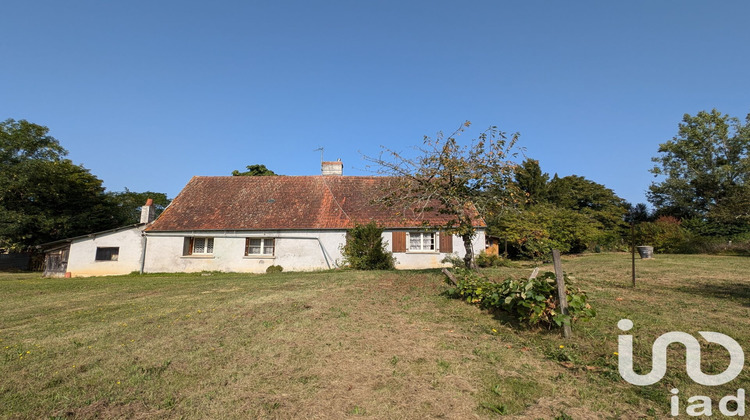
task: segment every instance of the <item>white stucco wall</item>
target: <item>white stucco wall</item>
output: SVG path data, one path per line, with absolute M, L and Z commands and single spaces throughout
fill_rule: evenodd
M 269 265 L 280 265 L 287 271 L 305 271 L 335 268 L 340 264 L 342 259 L 340 247 L 345 241 L 346 231 L 266 231 L 262 232 L 234 231 L 164 233 L 148 233 L 145 272 L 190 272 L 211 271 L 264 273 Z M 256 238 L 275 238 L 275 256 L 244 256 L 245 241 L 247 237 Z M 213 255 L 183 255 L 184 237 L 214 237 Z
M 67 270 L 73 277 L 84 276 L 115 275 L 128 274 L 134 271 L 139 271 L 142 251 L 142 227 L 133 227 L 128 229 L 114 232 L 91 235 L 90 237 L 74 239 L 70 247 Z M 118 261 L 99 261 L 95 260 L 97 247 L 119 247 Z
M 258 232 L 236 231 L 198 232 L 177 232 L 171 233 L 151 232 L 147 233 L 147 248 L 144 268 L 144 272 L 190 272 L 211 271 L 264 273 L 269 265 L 280 265 L 287 271 L 301 271 L 320 270 L 338 267 L 342 262 L 341 248 L 346 241 L 346 231 L 270 231 Z M 440 252 L 408 252 L 394 254 L 397 269 L 407 269 L 437 268 L 444 266 L 441 262 L 448 253 Z M 275 255 L 271 257 L 244 256 L 245 241 L 247 237 L 258 238 L 275 238 Z M 213 255 L 183 255 L 185 237 L 214 237 Z M 473 241 L 475 254 L 484 249 L 485 241 L 484 231 L 479 231 Z M 465 253 L 461 237 L 453 236 L 453 253 L 461 258 Z M 388 231 L 383 234 L 388 250 L 392 251 L 392 232 Z
M 416 252 L 409 251 L 402 253 L 392 253 L 396 260 L 396 269 L 414 269 L 437 268 L 450 266 L 447 264 L 443 264 L 442 260 L 452 253 L 438 252 Z M 484 230 L 478 230 L 472 242 L 474 253 L 477 256 L 481 251 L 485 249 L 485 234 Z M 453 245 L 453 254 L 457 255 L 459 258 L 463 258 L 466 253 L 463 241 L 460 237 L 454 235 L 452 239 Z M 392 252 L 392 232 L 384 232 L 383 236 L 385 241 L 387 241 L 387 249 Z M 408 246 L 408 238 L 407 240 L 407 248 Z

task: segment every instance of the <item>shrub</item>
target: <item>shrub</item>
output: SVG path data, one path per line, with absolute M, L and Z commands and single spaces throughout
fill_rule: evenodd
M 508 242 L 510 252 L 512 256 L 536 260 L 541 260 L 549 257 L 551 249 L 557 249 L 564 253 L 577 253 L 585 251 L 591 244 L 597 241 L 608 244 L 615 241 L 619 238 L 619 233 L 608 233 L 604 231 L 600 222 L 581 212 L 549 205 L 536 205 L 514 211 L 508 211 L 499 216 L 492 227 L 492 234 L 505 238 Z
M 696 218 L 682 220 L 681 226 L 695 235 L 707 237 L 718 237 L 729 238 L 743 235 L 750 232 L 750 223 L 740 219 L 734 222 L 724 221 L 719 221 L 711 219 Z
M 736 236 L 731 238 L 696 236 L 691 235 L 690 240 L 683 244 L 679 251 L 680 253 L 691 254 L 718 254 L 725 255 L 750 256 L 750 240 L 745 239 L 741 236 Z
M 279 273 L 283 271 L 283 267 L 279 265 L 270 265 L 272 266 L 268 266 L 266 270 L 266 273 Z
M 448 290 L 447 294 L 452 297 L 462 299 L 469 303 L 478 305 L 484 309 L 505 311 L 515 316 L 523 323 L 530 325 L 542 325 L 547 327 L 568 325 L 577 320 L 589 319 L 595 316 L 595 311 L 587 301 L 587 295 L 579 289 L 570 289 L 570 279 L 566 276 L 566 291 L 569 308 L 568 315 L 563 315 L 558 309 L 558 296 L 554 273 L 548 272 L 541 275 L 534 279 L 520 280 L 510 278 L 500 283 L 493 282 L 472 271 L 463 269 L 455 269 L 457 284 Z
M 342 253 L 344 257 L 344 262 L 354 269 L 365 270 L 385 270 L 394 268 L 394 260 L 392 254 L 386 251 L 382 238 L 383 229 L 379 228 L 374 221 L 364 225 L 358 224 L 347 232 L 347 240 L 342 249 Z
M 510 266 L 510 261 L 498 255 L 492 254 L 488 254 L 484 251 L 481 251 L 476 257 L 476 262 L 478 266 L 483 268 L 492 267 L 506 267 Z M 454 265 L 454 267 L 459 267 L 461 266 Z
M 465 263 L 463 259 L 457 256 L 459 255 L 455 254 L 447 254 L 441 261 L 441 263 L 445 264 L 449 264 L 454 268 L 465 268 Z
M 641 223 L 638 227 L 639 234 L 637 236 L 637 240 L 640 244 L 653 246 L 656 252 L 666 253 L 689 252 L 689 249 L 695 249 L 697 244 L 691 243 L 693 239 L 689 231 L 683 228 L 679 220 L 670 216 L 663 216 L 652 222 Z
M 580 253 L 588 249 L 590 244 L 597 240 L 606 242 L 608 235 L 603 229 L 602 224 L 592 217 L 582 212 L 569 209 L 557 208 L 551 211 L 549 222 L 550 239 L 553 241 L 552 248 L 560 250 L 561 252 L 576 253 Z

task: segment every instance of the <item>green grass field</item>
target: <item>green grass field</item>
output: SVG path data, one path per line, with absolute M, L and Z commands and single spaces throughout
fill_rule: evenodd
M 504 413 L 506 418 L 575 419 L 602 418 L 663 418 L 668 416 L 670 389 L 679 388 L 683 410 L 689 395 L 708 395 L 715 401 L 750 382 L 750 367 L 728 385 L 707 388 L 694 384 L 685 373 L 684 351 L 671 346 L 669 371 L 663 381 L 648 387 L 632 386 L 617 374 L 617 320 L 629 317 L 635 324 L 637 364 L 650 370 L 651 342 L 667 331 L 716 331 L 730 335 L 748 351 L 750 339 L 750 259 L 742 257 L 659 255 L 652 261 L 637 261 L 638 288 L 631 289 L 629 254 L 594 254 L 564 258 L 563 267 L 588 294 L 599 315 L 592 321 L 574 325 L 574 339 L 563 340 L 558 332 L 520 328 L 512 321 L 440 295 L 446 288 L 440 272 L 357 272 L 349 271 L 247 275 L 218 273 L 61 279 L 42 279 L 36 274 L 0 274 L 0 418 L 330 418 L 353 417 L 390 418 L 492 418 Z M 717 373 L 728 366 L 726 351 L 704 343 L 703 371 Z M 529 276 L 531 265 L 484 271 L 489 277 Z

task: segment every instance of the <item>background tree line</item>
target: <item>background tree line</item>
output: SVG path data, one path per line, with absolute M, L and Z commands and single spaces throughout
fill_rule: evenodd
M 640 224 L 638 231 L 640 241 L 649 243 L 662 252 L 724 252 L 750 254 L 750 132 L 750 113 L 742 120 L 714 110 L 699 112 L 695 115 L 684 114 L 675 137 L 659 145 L 658 155 L 652 159 L 655 164 L 651 171 L 658 180 L 652 183 L 647 194 L 654 211 L 648 215 L 646 223 Z
M 0 250 L 13 251 L 27 251 L 39 244 L 136 223 L 140 217 L 140 207 L 151 197 L 157 207 L 157 213 L 164 209 L 170 201 L 165 194 L 148 191 L 136 192 L 127 189 L 121 192 L 107 192 L 102 185 L 102 181 L 81 165 L 77 165 L 65 157 L 68 153 L 54 137 L 49 136 L 49 128 L 22 120 L 8 119 L 0 123 Z
M 462 146 L 456 139 L 471 124 L 467 122 L 450 136 L 425 137 L 420 157 L 410 159 L 386 149 L 386 157 L 366 158 L 379 167 L 381 173 L 401 177 L 405 182 L 383 197 L 383 201 L 400 210 L 419 207 L 420 211 L 435 210 L 455 217 L 444 225 L 432 227 L 462 236 L 468 250 L 477 214 L 468 211 L 475 207 L 488 223 L 488 234 L 501 238 L 507 256 L 534 259 L 544 258 L 552 248 L 571 253 L 590 251 L 627 249 L 631 222 L 637 226 L 638 244 L 654 245 L 658 252 L 712 252 L 726 250 L 730 243 L 732 251 L 750 254 L 750 114 L 743 121 L 714 110 L 684 115 L 676 136 L 660 145 L 651 171 L 658 179 L 649 186 L 648 198 L 653 210 L 642 203 L 631 205 L 605 186 L 577 175 L 560 176 L 544 173 L 538 161 L 529 158 L 516 164 L 518 132 L 508 136 L 494 127 L 482 132 L 471 147 Z M 8 119 L 0 124 L 0 250 L 26 250 L 43 243 L 139 222 L 139 208 L 147 198 L 153 198 L 159 212 L 171 201 L 163 193 L 126 191 L 106 192 L 99 179 L 88 170 L 66 158 L 67 152 L 45 127 L 25 121 Z M 277 175 L 263 165 L 249 165 L 246 172 L 232 171 L 235 176 Z
M 648 196 L 653 209 L 642 203 L 632 204 L 619 197 L 609 188 L 580 176 L 551 176 L 543 172 L 538 161 L 531 159 L 516 164 L 518 132 L 510 136 L 493 126 L 465 147 L 456 140 L 471 125 L 468 121 L 450 136 L 424 137 L 423 147 L 417 147 L 415 159 L 386 148 L 380 156 L 365 158 L 375 164 L 379 173 L 403 178 L 403 183 L 387 192 L 383 201 L 401 213 L 419 214 L 431 209 L 453 217 L 449 222 L 425 227 L 445 231 L 462 236 L 467 246 L 466 267 L 472 266 L 469 243 L 475 232 L 475 216 L 472 209 L 476 208 L 487 222 L 489 235 L 501 239 L 501 254 L 511 257 L 535 259 L 545 258 L 555 248 L 568 253 L 607 250 L 627 250 L 632 241 L 631 225 L 635 226 L 637 245 L 653 245 L 658 252 L 706 252 L 727 251 L 727 244 L 734 244 L 732 251 L 750 253 L 750 187 L 747 182 L 750 175 L 750 114 L 743 123 L 738 119 L 713 110 L 700 112 L 694 116 L 686 114 L 679 126 L 677 136 L 659 146 L 652 173 L 661 179 L 650 186 Z
M 675 137 L 659 145 L 657 156 L 651 159 L 656 165 L 650 170 L 658 180 L 650 185 L 647 196 L 652 208 L 643 203 L 633 205 L 620 198 L 611 189 L 579 176 L 551 177 L 542 171 L 538 161 L 527 159 L 515 168 L 514 185 L 523 195 L 523 200 L 518 204 L 487 215 L 488 233 L 507 240 L 509 257 L 541 258 L 553 247 L 565 252 L 581 252 L 587 250 L 625 250 L 630 242 L 630 223 L 635 224 L 636 244 L 654 246 L 657 252 L 693 253 L 708 252 L 750 253 L 750 114 L 742 121 L 713 109 L 692 115 L 685 114 Z
M 522 198 L 513 205 L 504 207 L 486 216 L 489 235 L 499 237 L 502 241 L 500 253 L 506 252 L 511 257 L 539 259 L 548 255 L 553 247 L 563 252 L 576 253 L 588 250 L 621 249 L 625 243 L 623 239 L 626 229 L 625 217 L 629 207 L 628 203 L 605 186 L 577 175 L 559 177 L 556 173 L 552 178 L 542 170 L 538 161 L 526 158 L 515 170 L 513 183 Z

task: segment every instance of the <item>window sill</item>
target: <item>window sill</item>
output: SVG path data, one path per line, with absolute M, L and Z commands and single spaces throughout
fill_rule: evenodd
M 244 258 L 242 259 L 252 259 L 256 260 L 261 259 L 274 259 L 277 257 L 273 255 L 246 255 L 242 257 Z
M 181 258 L 186 259 L 214 259 L 214 256 L 209 254 L 210 255 L 185 255 L 181 256 Z
M 404 253 L 411 254 L 440 254 L 440 251 L 436 250 L 427 250 L 423 251 L 413 250 L 408 250 Z

